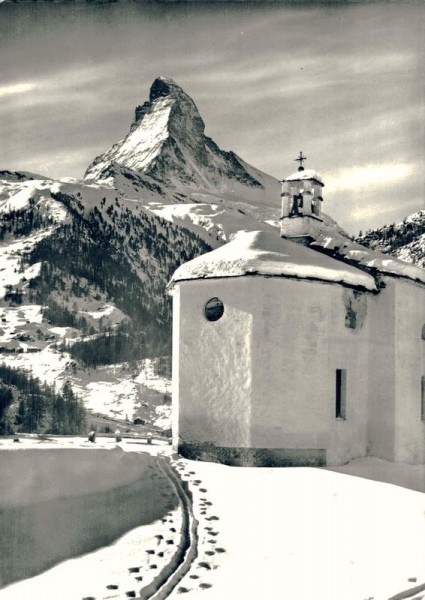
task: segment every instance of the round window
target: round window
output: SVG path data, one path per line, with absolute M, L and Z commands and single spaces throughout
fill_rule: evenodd
M 222 301 L 219 298 L 215 297 L 209 300 L 206 304 L 204 310 L 205 317 L 210 321 L 215 321 L 219 320 L 222 316 L 224 312 L 224 306 Z

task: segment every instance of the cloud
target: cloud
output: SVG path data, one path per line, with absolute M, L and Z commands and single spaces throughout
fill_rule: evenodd
M 80 176 L 93 157 L 127 134 L 135 106 L 142 103 L 154 78 L 160 74 L 171 77 L 194 99 L 206 123 L 206 132 L 224 149 L 230 149 L 255 166 L 282 179 L 295 168 L 293 160 L 301 148 L 308 156 L 307 166 L 319 170 L 325 178 L 326 208 L 345 227 L 350 220 L 358 227 L 376 226 L 388 218 L 399 219 L 423 204 L 424 177 L 420 165 L 425 159 L 423 140 L 423 56 L 420 52 L 424 10 L 415 3 L 385 3 L 385 7 L 369 2 L 364 5 L 342 3 L 326 7 L 321 3 L 310 3 L 304 7 L 226 4 L 221 12 L 208 5 L 161 7 L 130 3 L 117 11 L 111 5 L 100 10 L 87 5 L 66 9 L 45 19 L 43 13 L 28 7 L 28 19 L 5 23 L 11 33 L 0 37 L 0 166 L 4 164 L 58 176 Z
M 370 164 L 362 166 L 356 166 L 328 173 L 327 180 L 334 191 L 352 189 L 375 188 L 384 187 L 399 182 L 408 178 L 414 172 L 414 164 L 400 163 L 396 164 L 388 163 L 378 165 Z
M 18 83 L 4 86 L 0 86 L 0 98 L 5 96 L 9 96 L 13 95 L 26 93 L 32 91 L 37 87 L 37 83 Z

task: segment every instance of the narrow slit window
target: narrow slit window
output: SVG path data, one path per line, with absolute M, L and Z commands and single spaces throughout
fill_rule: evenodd
M 425 376 L 422 376 L 421 381 L 421 417 L 422 421 L 425 421 Z
M 346 420 L 346 369 L 336 369 L 336 385 L 335 408 L 335 414 L 336 418 L 342 419 Z

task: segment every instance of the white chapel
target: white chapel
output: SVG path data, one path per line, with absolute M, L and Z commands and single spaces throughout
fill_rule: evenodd
M 425 271 L 386 255 L 379 254 L 351 241 L 333 221 L 322 212 L 324 181 L 318 173 L 301 166 L 305 158 L 300 152 L 300 168 L 282 182 L 280 231 L 239 231 L 230 242 L 177 268 L 169 287 L 173 298 L 173 443 L 182 455 L 195 459 L 250 466 L 339 465 L 366 455 L 412 464 L 425 462 Z

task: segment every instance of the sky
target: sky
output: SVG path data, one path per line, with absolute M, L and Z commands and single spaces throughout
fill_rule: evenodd
M 150 86 L 157 75 L 172 77 L 194 100 L 206 124 L 206 132 L 223 150 L 232 150 L 249 163 L 281 180 L 296 170 L 295 158 L 301 150 L 308 157 L 305 166 L 319 171 L 325 182 L 323 209 L 352 234 L 397 221 L 425 206 L 425 2 L 406 0 L 375 2 L 301 3 L 123 3 L 0 3 L 0 169 L 27 170 L 57 178 L 82 177 L 91 160 L 127 134 L 137 105 L 147 100 Z

